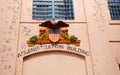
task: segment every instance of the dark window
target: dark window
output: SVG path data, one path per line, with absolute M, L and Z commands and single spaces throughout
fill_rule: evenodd
M 62 20 L 73 20 L 74 18 L 73 7 L 72 0 L 33 0 L 33 8 L 32 15 L 33 13 L 32 18 L 34 20 L 49 20 L 53 19 Z
M 120 69 L 120 63 L 119 65 L 119 71 Z
M 112 20 L 120 20 L 120 0 L 108 0 L 108 5 L 111 17 Z

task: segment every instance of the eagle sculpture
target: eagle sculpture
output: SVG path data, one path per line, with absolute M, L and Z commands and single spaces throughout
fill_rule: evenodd
M 62 27 L 62 28 L 65 27 L 69 27 L 69 25 L 61 21 L 56 22 L 53 20 L 51 21 L 46 21 L 40 24 L 39 26 L 44 27 L 46 27 L 50 29 L 58 29 Z
M 44 28 L 40 28 L 39 33 L 39 35 L 35 35 L 30 38 L 27 42 L 27 43 L 29 47 L 37 44 L 51 44 L 51 43 L 55 44 L 59 43 L 57 44 L 75 44 L 76 46 L 80 46 L 80 39 L 79 41 L 77 37 L 73 35 L 69 36 L 68 31 L 68 29 L 64 28 L 66 29 L 62 29 L 62 28 L 67 27 L 69 27 L 69 24 L 67 24 L 62 21 L 55 22 L 55 20 L 49 20 L 44 22 L 38 25 L 41 27 L 46 27 Z

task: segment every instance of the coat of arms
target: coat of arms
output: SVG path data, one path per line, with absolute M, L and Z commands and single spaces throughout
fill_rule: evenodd
M 79 41 L 77 37 L 73 35 L 69 36 L 68 29 L 66 28 L 70 26 L 62 21 L 55 22 L 54 20 L 52 21 L 46 21 L 40 24 L 39 26 L 43 28 L 40 28 L 39 33 L 39 35 L 35 35 L 30 38 L 27 42 L 27 43 L 29 47 L 34 45 L 37 44 L 41 44 L 39 45 L 44 44 L 52 44 L 50 43 L 55 44 L 73 44 L 77 46 L 80 46 L 80 39 Z
M 53 42 L 57 42 L 60 38 L 60 31 L 55 29 L 52 29 L 48 31 L 49 33 L 49 39 Z

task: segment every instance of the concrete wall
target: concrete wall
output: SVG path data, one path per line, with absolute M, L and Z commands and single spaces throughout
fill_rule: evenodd
M 87 73 L 86 71 L 86 75 L 118 75 L 120 74 L 118 66 L 119 63 L 120 65 L 120 55 L 119 57 L 120 49 L 120 21 L 112 21 L 110 18 L 107 2 L 107 0 L 103 0 L 99 1 L 95 0 L 90 0 L 88 3 L 88 0 L 73 0 L 74 9 L 75 15 L 75 20 L 63 21 L 70 25 L 69 29 L 69 33 L 75 35 L 81 40 L 81 44 L 80 48 L 86 50 L 90 52 L 90 56 L 85 56 L 86 67 Z M 22 69 L 27 62 L 25 64 L 22 58 L 18 58 L 17 55 L 18 52 L 28 49 L 26 42 L 31 36 L 38 33 L 39 28 L 38 24 L 42 23 L 44 21 L 36 21 L 32 20 L 32 0 L 9 0 L 11 1 L 5 0 L 1 0 L 0 3 L 1 3 L 0 12 L 0 43 L 1 41 L 0 48 L 0 75 L 22 75 L 23 69 Z M 40 58 L 39 58 L 35 60 L 42 59 Z M 19 64 L 23 64 L 24 63 L 24 66 Z
M 21 0 L 0 0 L 0 6 L 1 4 L 0 9 L 0 75 L 15 75 L 16 60 L 16 56 L 18 48 L 18 43 L 19 27 L 20 14 L 21 6 Z
M 93 0 L 89 2 L 86 0 L 84 0 L 85 2 L 86 15 L 87 19 L 88 29 L 90 44 L 91 49 L 92 53 L 93 62 L 94 66 L 94 74 L 97 75 L 108 75 L 106 74 L 113 75 L 119 75 L 119 71 L 118 66 L 116 63 L 116 60 L 113 54 L 113 52 L 111 48 L 113 46 L 110 46 L 110 41 L 109 43 L 111 36 L 115 36 L 110 33 L 110 24 L 109 22 L 111 21 L 109 15 L 110 17 L 108 9 L 107 0 L 106 1 L 104 0 L 101 1 Z M 118 34 L 117 37 L 119 37 L 119 33 L 120 32 L 113 32 L 117 34 Z M 120 47 L 118 48 L 117 46 L 117 49 L 120 49 Z M 118 29 L 120 29 L 119 27 Z M 115 50 L 114 52 L 116 52 Z

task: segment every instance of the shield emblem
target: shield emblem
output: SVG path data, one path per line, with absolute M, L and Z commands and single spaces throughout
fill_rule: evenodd
M 49 39 L 53 42 L 57 42 L 60 38 L 60 31 L 55 29 L 50 30 L 48 31 L 49 33 Z

